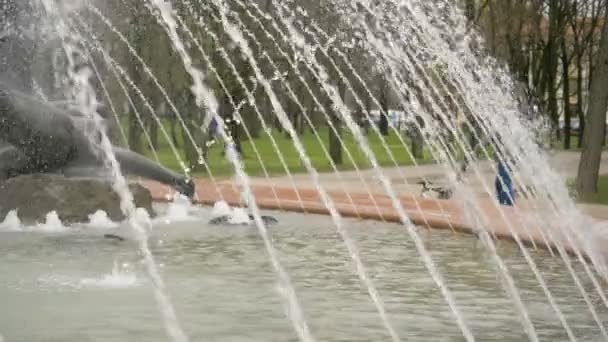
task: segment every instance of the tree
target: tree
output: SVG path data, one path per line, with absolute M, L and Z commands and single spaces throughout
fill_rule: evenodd
M 597 192 L 597 186 L 602 149 L 604 142 L 606 119 L 606 112 L 608 108 L 608 93 L 606 90 L 608 87 L 608 26 L 605 22 L 602 29 L 599 51 L 593 70 L 593 76 L 590 89 L 589 100 L 589 105 L 586 120 L 586 128 L 583 137 L 583 148 L 579 165 L 576 187 L 578 193 L 581 198 L 585 198 Z
M 379 100 L 381 108 L 380 109 L 380 114 L 378 127 L 380 132 L 383 136 L 389 136 L 389 124 L 388 119 L 389 103 L 388 86 L 385 81 L 383 77 L 380 77 L 379 82 L 380 82 L 379 87 L 380 92 L 379 95 Z

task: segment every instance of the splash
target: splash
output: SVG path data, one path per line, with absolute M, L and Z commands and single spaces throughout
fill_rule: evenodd
M 232 214 L 232 210 L 230 206 L 224 201 L 219 201 L 214 204 L 214 206 L 212 210 L 212 216 L 216 217 L 219 216 L 223 216 L 230 215 Z
M 140 284 L 140 281 L 132 270 L 130 265 L 127 263 L 120 264 L 115 261 L 113 267 L 110 273 L 98 278 L 85 278 L 79 281 L 79 285 L 82 287 L 88 287 L 108 289 L 117 289 L 134 287 Z
M 108 228 L 106 229 L 115 228 L 119 226 L 119 224 L 117 223 L 112 221 L 104 210 L 98 210 L 93 214 L 89 215 L 89 222 L 87 226 L 98 228 Z
M 138 278 L 131 265 L 127 263 L 119 263 L 115 260 L 111 271 L 98 277 L 82 277 L 70 275 L 48 275 L 40 277 L 38 281 L 45 285 L 45 287 L 54 289 L 63 288 L 78 290 L 87 288 L 106 289 L 122 289 L 135 287 L 142 285 L 142 280 Z
M 192 206 L 191 200 L 181 194 L 177 194 L 174 199 L 174 200 L 168 207 L 166 214 L 168 220 L 188 220 L 192 218 L 189 213 Z
M 40 232 L 52 233 L 59 232 L 66 232 L 70 227 L 65 226 L 59 217 L 56 211 L 52 211 L 46 214 L 45 222 L 32 225 L 24 225 L 21 221 L 16 210 L 11 210 L 6 216 L 4 220 L 0 225 L 0 230 L 5 231 L 17 231 Z
M 234 208 L 232 212 L 232 214 L 229 219 L 229 223 L 234 224 L 249 224 L 250 220 L 249 216 L 246 211 L 242 208 Z
M 16 231 L 20 231 L 21 229 L 21 222 L 19 218 L 16 210 L 11 210 L 6 216 L 4 220 L 0 225 L 0 230 Z
M 37 224 L 35 229 L 39 231 L 48 232 L 65 232 L 69 227 L 63 225 L 63 224 L 56 211 L 52 211 L 47 213 L 45 222 L 41 224 Z
M 169 224 L 177 222 L 183 222 L 196 220 L 197 218 L 190 213 L 194 208 L 190 199 L 180 194 L 176 194 L 172 202 L 168 206 L 165 213 L 154 220 L 153 219 L 154 223 L 160 223 Z

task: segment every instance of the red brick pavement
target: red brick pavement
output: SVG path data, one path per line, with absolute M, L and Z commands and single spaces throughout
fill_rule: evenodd
M 465 220 L 463 206 L 452 200 L 423 199 L 404 195 L 400 200 L 406 214 L 415 225 L 451 230 L 455 232 L 476 233 L 475 229 Z M 315 189 L 277 187 L 254 185 L 252 190 L 259 208 L 263 209 L 328 215 L 329 211 L 322 202 L 321 198 Z M 542 222 L 535 224 L 523 219 L 519 212 L 510 207 L 502 208 L 502 213 L 490 200 L 481 204 L 487 218 L 491 223 L 490 232 L 495 238 L 513 240 L 515 231 L 523 243 L 537 248 L 552 249 L 553 244 L 546 244 L 548 237 L 543 237 L 541 231 Z M 334 191 L 329 193 L 338 212 L 345 217 L 401 223 L 401 219 L 388 196 L 380 194 L 373 195 L 357 192 Z M 195 202 L 206 205 L 211 205 L 222 199 L 232 206 L 239 206 L 243 204 L 237 187 L 231 182 L 221 182 L 215 185 L 203 180 L 197 180 L 197 196 Z M 174 192 L 171 188 L 155 182 L 144 181 L 143 185 L 149 188 L 155 201 L 166 201 L 171 198 Z M 573 253 L 573 247 L 560 237 L 563 246 L 568 252 Z

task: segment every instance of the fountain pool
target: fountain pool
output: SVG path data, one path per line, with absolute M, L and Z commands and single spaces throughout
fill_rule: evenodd
M 128 236 L 130 228 L 125 225 L 117 228 L 99 219 L 94 221 L 97 227 L 74 227 L 50 231 L 43 229 L 3 230 L 0 234 L 0 248 L 3 252 L 3 261 L 0 265 L 0 332 L 6 341 L 166 341 L 166 335 L 154 302 L 150 300 L 152 287 L 141 264 L 141 258 L 131 243 L 104 239 L 102 234 L 111 233 Z M 192 340 L 225 341 L 296 341 L 297 337 L 285 320 L 280 300 L 276 295 L 276 280 L 257 230 L 252 226 L 211 226 L 206 223 L 212 216 L 212 209 L 192 207 L 182 210 L 159 205 L 162 212 L 173 212 L 168 216 L 157 219 L 150 235 L 150 245 L 184 329 Z M 268 229 L 296 289 L 311 330 L 320 341 L 381 341 L 389 338 L 365 289 L 359 281 L 343 243 L 328 217 L 285 213 L 271 213 L 279 219 L 279 224 Z M 357 243 L 396 330 L 403 340 L 428 341 L 461 341 L 462 336 L 441 294 L 430 277 L 402 226 L 380 222 L 345 220 L 345 226 Z M 418 229 L 425 244 L 453 292 L 456 301 L 477 339 L 481 341 L 520 341 L 526 338 L 512 303 L 501 286 L 487 251 L 473 236 Z M 517 247 L 510 242 L 500 242 L 498 252 L 513 272 L 515 281 L 541 340 L 562 341 L 568 338 Z M 601 334 L 561 260 L 539 251 L 533 255 L 579 341 L 599 341 Z M 608 320 L 608 310 L 600 304 L 591 284 L 584 283 L 603 320 Z M 582 274 L 582 266 L 576 264 L 576 272 Z

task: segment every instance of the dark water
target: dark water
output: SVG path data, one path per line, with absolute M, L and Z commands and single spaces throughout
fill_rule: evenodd
M 60 232 L 0 232 L 0 333 L 6 341 L 163 341 L 167 340 L 149 284 L 139 262 L 139 256 L 132 244 L 109 241 L 101 236 L 108 232 L 127 234 L 121 229 L 108 230 L 87 228 Z M 195 213 L 202 219 L 186 222 L 175 222 L 156 226 L 151 240 L 154 253 L 183 326 L 192 341 L 297 341 L 275 290 L 275 279 L 262 242 L 254 227 L 210 227 L 205 223 L 210 214 L 204 209 Z M 388 336 L 372 303 L 360 282 L 344 246 L 327 217 L 277 214 L 281 224 L 270 229 L 283 263 L 291 277 L 313 334 L 319 341 L 389 341 Z M 403 341 L 464 341 L 443 298 L 429 276 L 403 227 L 384 223 L 347 221 L 350 232 L 357 241 L 364 262 L 385 303 L 391 321 Z M 425 241 L 475 336 L 478 341 L 518 341 L 527 340 L 511 301 L 502 289 L 490 258 L 479 243 L 470 236 L 454 235 L 448 232 L 419 230 Z M 600 341 L 602 336 L 586 305 L 562 262 L 541 252 L 533 252 L 534 257 L 575 334 L 580 341 Z M 567 337 L 529 268 L 512 244 L 503 241 L 498 246 L 512 273 L 541 341 L 565 341 Z M 608 322 L 608 313 L 579 265 L 575 266 L 604 322 Z M 111 275 L 114 262 L 125 267 Z

